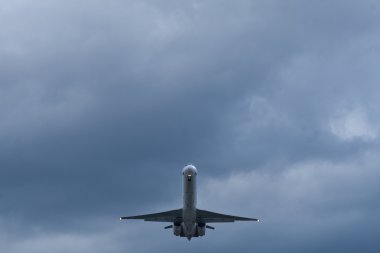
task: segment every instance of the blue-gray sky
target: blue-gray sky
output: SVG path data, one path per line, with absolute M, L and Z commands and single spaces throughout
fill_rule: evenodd
M 372 0 L 355 1 L 339 0 L 202 1 L 146 0 L 85 0 L 51 1 L 1 0 L 0 5 L 0 251 L 9 253 L 34 252 L 42 253 L 155 252 L 194 252 L 198 250 L 212 252 L 378 252 L 380 228 L 380 102 L 380 2 Z M 260 218 L 262 223 L 219 224 L 203 238 L 195 238 L 190 243 L 162 228 L 167 224 L 117 221 L 119 216 L 161 211 L 181 207 L 181 168 L 188 163 L 196 165 L 199 171 L 199 206 L 204 209 Z

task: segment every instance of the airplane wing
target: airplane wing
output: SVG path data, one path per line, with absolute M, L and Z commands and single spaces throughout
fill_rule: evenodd
M 121 217 L 120 220 L 127 219 L 142 219 L 145 221 L 167 222 L 175 222 L 182 221 L 182 209 L 175 209 L 177 210 L 172 210 L 164 212 L 150 214 L 133 216 Z
M 259 221 L 258 219 L 254 218 L 250 218 L 235 216 L 217 213 L 204 210 L 197 209 L 197 219 L 205 223 L 214 223 L 225 222 L 244 221 Z

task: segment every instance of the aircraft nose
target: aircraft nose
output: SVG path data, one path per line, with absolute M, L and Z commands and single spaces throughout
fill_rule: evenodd
M 182 173 L 184 176 L 185 174 L 188 175 L 192 176 L 197 174 L 197 170 L 195 166 L 193 165 L 188 165 L 184 167 Z

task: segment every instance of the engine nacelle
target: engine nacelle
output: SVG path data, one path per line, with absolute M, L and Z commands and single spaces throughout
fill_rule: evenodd
M 199 223 L 197 226 L 197 232 L 198 236 L 204 236 L 205 234 L 205 232 L 206 228 L 204 223 Z
M 173 228 L 173 234 L 176 236 L 180 236 L 181 234 L 181 224 L 179 223 L 174 223 Z

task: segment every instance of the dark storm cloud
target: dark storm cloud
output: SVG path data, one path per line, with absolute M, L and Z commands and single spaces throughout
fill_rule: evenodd
M 379 112 L 377 98 L 379 77 L 377 69 L 379 56 L 379 6 L 374 1 L 234 1 L 112 1 L 106 4 L 100 1 L 3 1 L 0 5 L 0 221 L 4 252 L 23 252 L 27 249 L 52 252 L 91 252 L 136 250 L 151 251 L 148 241 L 166 251 L 174 249 L 189 250 L 181 240 L 161 231 L 162 224 L 121 224 L 113 222 L 120 215 L 174 208 L 180 205 L 180 167 L 193 162 L 199 169 L 205 189 L 219 191 L 230 176 L 235 183 L 226 188 L 237 194 L 226 197 L 235 208 L 218 206 L 211 195 L 204 196 L 211 208 L 242 213 L 256 212 L 272 221 L 254 228 L 242 224 L 244 231 L 234 225 L 221 227 L 207 238 L 192 243 L 194 248 L 220 244 L 219 251 L 235 249 L 237 243 L 241 251 L 247 251 L 251 246 L 246 234 L 254 233 L 262 241 L 256 248 L 268 252 L 283 250 L 290 252 L 312 250 L 312 242 L 318 242 L 318 249 L 330 252 L 346 250 L 343 241 L 354 236 L 364 240 L 342 213 L 332 227 L 342 235 L 328 239 L 324 235 L 326 227 L 307 231 L 309 204 L 293 203 L 296 207 L 285 210 L 281 194 L 290 199 L 293 193 L 304 191 L 310 176 L 303 180 L 302 173 L 339 169 L 327 186 L 334 187 L 332 201 L 323 202 L 317 210 L 327 210 L 326 215 L 334 213 L 334 201 L 342 198 L 353 205 L 363 205 L 358 212 L 361 223 L 370 224 L 373 219 L 361 216 L 377 209 L 375 183 L 368 178 L 379 176 L 371 163 L 366 163 L 360 182 L 373 187 L 354 187 L 369 197 L 362 203 L 336 190 L 344 183 L 351 185 L 356 179 L 349 177 L 340 183 L 341 166 L 355 167 L 365 160 L 365 153 L 378 153 Z M 235 190 L 248 182 L 234 181 L 230 173 L 235 170 L 258 178 L 264 197 L 253 195 L 246 208 L 239 208 L 248 202 L 243 197 L 259 188 L 242 187 L 249 192 Z M 295 237 L 303 235 L 303 242 L 281 239 L 286 229 L 276 230 L 278 226 L 290 227 L 276 216 L 289 215 L 302 217 L 290 235 Z M 284 183 L 276 174 L 286 175 L 293 166 L 298 167 L 295 178 Z M 373 238 L 375 229 L 362 227 L 365 237 Z M 317 197 L 323 184 L 318 181 L 315 191 L 309 191 L 310 196 Z M 368 253 L 376 249 L 376 243 L 367 242 Z M 304 186 L 291 188 L 298 176 Z M 212 184 L 211 175 L 221 180 L 222 184 Z M 255 174 L 255 168 L 265 168 L 265 174 Z M 266 183 L 278 190 L 267 192 Z M 269 248 L 265 242 L 280 241 Z M 16 246 L 18 236 L 26 242 Z M 294 192 L 283 192 L 288 185 Z

